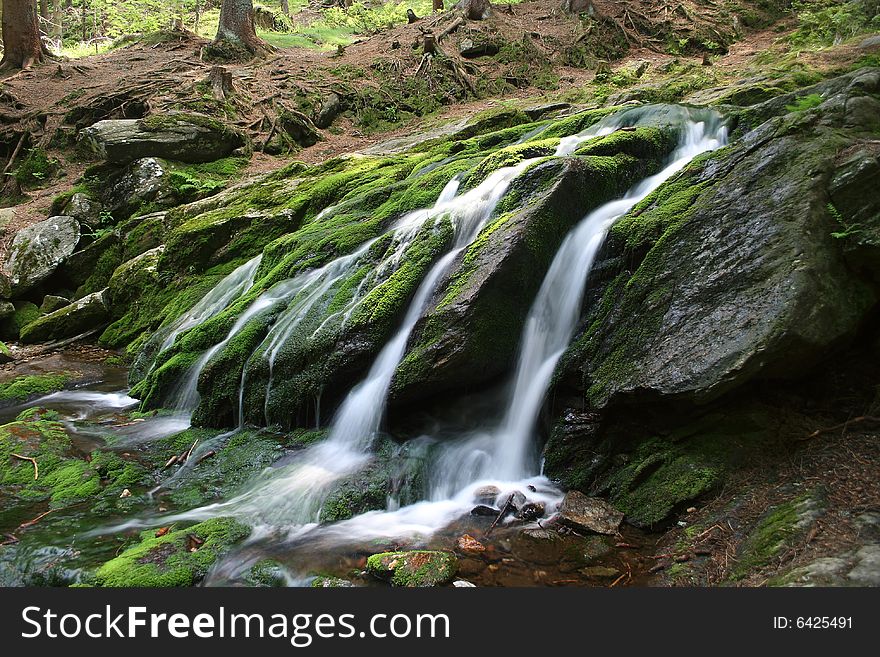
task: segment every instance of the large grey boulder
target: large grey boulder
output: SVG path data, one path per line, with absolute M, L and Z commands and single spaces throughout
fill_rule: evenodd
M 22 328 L 20 340 L 24 343 L 35 343 L 68 338 L 77 336 L 104 325 L 109 322 L 110 317 L 106 301 L 106 290 L 101 290 L 40 318 Z
M 14 239 L 3 270 L 9 279 L 11 297 L 17 298 L 32 289 L 52 275 L 55 271 L 75 250 L 80 238 L 80 224 L 75 218 L 67 216 L 54 216 L 18 231 Z
M 877 300 L 876 278 L 854 271 L 848 259 L 850 249 L 866 254 L 877 247 L 864 243 L 865 227 L 877 224 L 876 187 L 864 183 L 876 169 L 876 155 L 867 154 L 859 147 L 873 132 L 875 119 L 852 113 L 858 99 L 880 91 L 880 75 L 862 70 L 819 88 L 825 99 L 818 107 L 781 114 L 765 122 L 727 149 L 689 169 L 612 228 L 606 250 L 606 266 L 619 272 L 583 324 L 589 328 L 569 355 L 569 362 L 577 362 L 588 402 L 595 408 L 645 399 L 674 398 L 706 402 L 753 379 L 796 377 L 852 338 Z M 789 100 L 768 101 L 776 106 Z
M 185 113 L 177 113 L 160 116 L 153 116 L 143 119 L 124 119 L 100 121 L 82 131 L 79 140 L 85 150 L 111 163 L 125 163 L 147 157 L 156 157 L 193 163 L 208 162 L 228 156 L 235 150 L 245 145 L 246 140 L 242 134 L 218 121 L 205 116 Z

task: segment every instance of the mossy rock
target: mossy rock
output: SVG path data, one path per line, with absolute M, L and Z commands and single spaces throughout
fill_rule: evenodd
M 59 372 L 34 375 L 27 375 L 19 376 L 7 382 L 0 384 L 0 402 L 13 401 L 17 403 L 23 402 L 36 396 L 45 395 L 64 389 L 71 381 L 72 377 L 67 373 Z
M 24 327 L 21 331 L 20 340 L 25 343 L 35 343 L 74 337 L 105 326 L 111 320 L 106 298 L 106 289 L 89 295 L 47 315 L 42 316 Z
M 374 576 L 389 581 L 393 586 L 415 588 L 440 586 L 452 580 L 458 568 L 457 559 L 452 553 L 437 551 L 414 550 L 414 551 L 389 552 L 371 555 L 367 560 L 366 569 Z
M 13 305 L 14 309 L 13 314 L 0 321 L 0 337 L 10 340 L 17 340 L 19 339 L 22 328 L 37 320 L 42 314 L 38 306 L 30 301 L 16 301 Z
M 186 528 L 177 529 L 157 537 L 155 529 L 143 532 L 139 543 L 127 549 L 117 557 L 99 567 L 94 576 L 95 585 L 105 587 L 163 587 L 190 586 L 200 581 L 221 554 L 250 534 L 250 528 L 231 518 L 215 518 Z

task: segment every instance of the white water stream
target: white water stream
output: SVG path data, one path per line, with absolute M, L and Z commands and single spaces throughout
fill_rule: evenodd
M 402 508 L 367 513 L 333 525 L 317 526 L 318 512 L 332 484 L 364 467 L 371 459 L 370 448 L 380 427 L 390 383 L 404 355 L 410 334 L 452 262 L 480 234 L 512 181 L 535 160 L 494 171 L 482 184 L 458 196 L 458 181 L 452 180 L 432 208 L 407 214 L 395 225 L 395 239 L 405 247 L 428 221 L 450 217 L 456 232 L 452 248 L 433 265 L 420 284 L 396 332 L 380 351 L 366 377 L 352 389 L 335 416 L 328 439 L 295 455 L 293 462 L 265 470 L 248 489 L 231 499 L 173 516 L 166 521 L 234 515 L 256 526 L 255 537 L 282 531 L 291 539 L 304 536 L 338 541 L 379 537 L 429 535 L 471 510 L 476 489 L 492 483 L 505 494 L 530 487 L 529 499 L 545 502 L 550 513 L 561 495 L 540 473 L 536 435 L 536 422 L 557 363 L 568 346 L 575 331 L 590 270 L 611 225 L 699 154 L 726 144 L 726 129 L 718 117 L 705 111 L 698 115 L 682 109 L 640 107 L 608 117 L 580 134 L 562 139 L 556 155 L 569 155 L 587 140 L 610 133 L 621 127 L 675 121 L 681 133 L 680 142 L 664 169 L 631 188 L 625 196 L 594 209 L 569 233 L 554 258 L 528 316 L 521 339 L 518 359 L 503 416 L 496 424 L 439 446 L 431 463 L 428 499 Z M 238 320 L 226 339 L 201 356 L 198 372 L 256 314 L 282 298 L 295 299 L 276 322 L 258 351 L 269 361 L 270 378 L 279 349 L 313 304 L 356 268 L 370 244 L 313 272 L 280 284 L 257 299 Z M 181 387 L 179 405 L 193 407 L 198 371 Z M 383 261 L 378 268 L 396 266 L 396 262 Z M 357 292 L 352 305 L 361 300 Z

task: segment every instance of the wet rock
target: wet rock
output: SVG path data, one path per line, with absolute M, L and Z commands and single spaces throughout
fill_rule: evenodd
M 457 560 L 451 553 L 436 551 L 428 551 L 416 550 L 374 554 L 367 559 L 367 571 L 376 577 L 389 581 L 393 586 L 410 587 L 431 587 L 448 583 L 454 576 L 457 570 Z
M 524 520 L 535 520 L 544 516 L 545 510 L 545 504 L 542 502 L 527 502 L 518 510 L 518 517 Z
M 161 587 L 190 586 L 200 581 L 217 558 L 234 544 L 250 535 L 250 528 L 231 518 L 215 518 L 190 527 L 168 532 L 159 538 L 147 538 L 124 551 L 118 556 L 102 565 L 95 573 L 95 585 L 108 587 Z
M 9 301 L 2 300 L 0 303 L 0 322 L 12 316 L 15 312 L 15 307 L 13 303 Z
M 647 140 L 647 133 L 633 134 L 631 148 L 638 144 L 639 157 L 620 156 L 607 171 L 598 171 L 585 157 L 555 158 L 536 164 L 514 181 L 505 198 L 512 200 L 509 206 L 502 200 L 497 211 L 507 219 L 468 250 L 467 257 L 453 265 L 449 278 L 440 288 L 413 331 L 412 347 L 398 368 L 391 392 L 391 403 L 409 403 L 448 391 L 461 390 L 462 380 L 472 387 L 500 376 L 515 357 L 525 319 L 554 254 L 570 228 L 592 208 L 623 193 L 632 184 L 657 167 L 673 140 L 660 130 Z M 523 157 L 520 144 L 496 151 L 485 170 L 511 156 L 518 163 Z M 556 141 L 540 142 L 526 146 L 528 158 L 555 153 Z M 617 149 L 613 142 L 607 142 L 608 149 Z
M 500 512 L 500 510 L 486 505 L 477 505 L 470 511 L 471 515 L 478 516 L 493 517 L 497 516 Z
M 218 121 L 205 116 L 185 113 L 174 113 L 140 119 L 124 119 L 100 121 L 81 131 L 79 141 L 83 149 L 113 164 L 121 164 L 144 158 L 155 157 L 193 163 L 209 162 L 228 156 L 235 150 L 245 145 L 246 141 L 243 135 Z
M 27 301 L 17 301 L 13 303 L 14 310 L 12 314 L 0 321 L 0 338 L 11 340 L 18 340 L 22 329 L 39 318 L 41 314 L 39 309 L 34 303 Z
M 74 337 L 107 324 L 111 320 L 106 300 L 106 289 L 87 296 L 50 314 L 45 315 L 23 327 L 21 331 L 21 341 L 25 343 L 35 343 Z
M 27 292 L 49 277 L 74 251 L 80 239 L 80 224 L 75 218 L 66 216 L 55 216 L 17 231 L 2 271 L 9 277 L 12 298 L 16 298 Z
M 314 124 L 317 128 L 328 128 L 336 117 L 342 110 L 342 104 L 338 95 L 331 92 L 326 95 L 322 100 L 321 107 L 316 116 Z
M 491 506 L 495 504 L 498 496 L 502 492 L 497 486 L 491 485 L 483 486 L 475 490 L 474 495 L 474 502 L 481 505 L 487 505 Z
M 467 553 L 477 553 L 486 551 L 486 547 L 476 539 L 468 534 L 465 534 L 457 539 L 457 548 L 461 551 Z
M 569 491 L 565 496 L 559 508 L 560 517 L 563 523 L 576 530 L 612 535 L 617 533 L 624 516 L 624 514 L 616 509 L 608 503 L 601 499 L 588 497 L 579 491 Z
M 519 491 L 514 491 L 507 496 L 505 501 L 508 505 L 513 507 L 513 510 L 517 513 L 519 513 L 528 501 L 525 495 Z
M 39 310 L 46 315 L 70 304 L 70 300 L 64 297 L 52 295 L 46 295 L 43 300 Z
M 878 297 L 875 283 L 863 272 L 853 272 L 842 253 L 847 239 L 859 240 L 855 230 L 847 232 L 848 218 L 875 207 L 876 194 L 851 195 L 843 228 L 828 205 L 829 185 L 844 162 L 838 155 L 862 144 L 863 135 L 875 129 L 874 121 L 853 127 L 846 109 L 854 99 L 875 94 L 880 78 L 868 68 L 799 92 L 801 96 L 782 95 L 742 114 L 764 122 L 730 146 L 690 169 L 672 185 L 668 185 L 637 215 L 629 215 L 612 227 L 597 267 L 608 266 L 607 279 L 621 272 L 614 289 L 604 290 L 608 304 L 596 304 L 584 324 L 593 328 L 576 343 L 584 346 L 576 356 L 588 404 L 596 408 L 648 399 L 707 402 L 756 378 L 793 378 L 851 341 Z M 786 107 L 810 94 L 827 93 L 820 106 L 790 113 Z M 640 254 L 638 263 L 613 266 L 612 260 L 625 254 Z
M 62 213 L 67 216 L 72 216 L 80 222 L 89 225 L 96 225 L 100 223 L 102 207 L 100 203 L 81 191 L 73 194 L 64 206 Z
M 356 586 L 351 582 L 341 578 L 330 576 L 317 576 L 312 582 L 311 586 L 314 588 L 350 588 Z

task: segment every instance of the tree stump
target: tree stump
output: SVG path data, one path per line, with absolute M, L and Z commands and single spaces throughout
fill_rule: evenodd
M 460 0 L 456 7 L 464 12 L 465 16 L 470 20 L 483 20 L 489 17 L 492 12 L 492 7 L 489 0 Z
M 211 86 L 212 93 L 215 99 L 221 101 L 225 100 L 234 93 L 233 81 L 231 72 L 222 66 L 213 66 L 210 72 L 208 80 Z
M 424 34 L 423 46 L 423 50 L 425 54 L 432 54 L 432 55 L 436 53 L 436 39 L 434 34 L 430 31 L 426 31 Z
M 444 9 L 444 1 L 442 0 L 433 0 L 433 10 L 434 12 L 443 11 Z
M 411 9 L 407 9 L 407 13 L 408 23 L 411 24 L 419 20 L 414 11 L 410 8 Z

